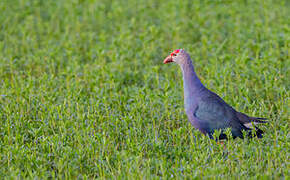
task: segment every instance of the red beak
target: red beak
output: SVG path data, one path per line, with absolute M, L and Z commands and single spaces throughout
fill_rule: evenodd
M 173 62 L 172 56 L 170 55 L 166 57 L 163 62 L 165 64 Z

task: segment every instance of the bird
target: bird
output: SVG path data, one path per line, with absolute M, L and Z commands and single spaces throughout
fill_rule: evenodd
M 244 138 L 243 132 L 246 132 L 246 137 L 254 137 L 263 138 L 263 131 L 256 126 L 256 124 L 264 123 L 268 122 L 266 118 L 252 117 L 245 114 L 241 112 L 237 111 L 231 106 L 225 102 L 222 98 L 215 93 L 205 87 L 200 80 L 195 71 L 194 66 L 191 59 L 189 54 L 183 49 L 176 49 L 169 55 L 164 59 L 163 63 L 166 64 L 173 62 L 179 65 L 181 69 L 183 77 L 184 99 L 185 112 L 190 123 L 197 129 L 202 133 L 206 135 L 211 139 L 222 140 L 228 139 L 227 133 L 227 129 L 230 129 L 231 134 L 234 139 L 238 137 L 242 139 Z M 218 138 L 213 134 L 217 131 L 220 132 Z

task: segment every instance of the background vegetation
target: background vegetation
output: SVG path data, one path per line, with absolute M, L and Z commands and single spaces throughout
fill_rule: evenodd
M 290 1 L 218 0 L 211 1 L 171 0 L 119 0 L 96 0 L 1 0 L 0 5 L 0 170 L 1 177 L 78 178 L 122 178 L 142 179 L 211 177 L 270 178 L 289 178 L 289 105 L 289 44 L 290 40 L 289 23 Z M 263 139 L 228 140 L 225 148 L 203 136 L 189 124 L 183 109 L 183 96 L 182 77 L 178 66 L 173 64 L 167 65 L 162 64 L 163 59 L 175 48 L 185 48 L 191 55 L 200 78 L 207 87 L 220 95 L 230 104 L 239 110 L 253 116 L 270 118 L 270 124 L 259 126 L 266 132 Z

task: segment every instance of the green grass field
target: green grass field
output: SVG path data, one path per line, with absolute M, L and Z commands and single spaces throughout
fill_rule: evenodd
M 148 0 L 144 1 L 128 0 L 70 0 L 1 0 L 0 5 L 0 178 L 57 178 L 61 179 L 84 178 L 142 179 L 195 178 L 289 178 L 289 102 L 289 83 L 290 3 L 286 0 L 277 1 L 231 0 L 194 1 L 188 0 Z M 184 112 L 182 75 L 178 66 L 173 64 L 163 65 L 162 61 L 171 51 L 178 48 L 186 48 L 194 61 L 195 69 L 205 85 L 238 110 L 253 116 L 269 118 L 270 124 L 258 126 L 265 131 L 263 139 L 238 139 L 226 141 L 225 147 L 209 139 L 191 126 Z

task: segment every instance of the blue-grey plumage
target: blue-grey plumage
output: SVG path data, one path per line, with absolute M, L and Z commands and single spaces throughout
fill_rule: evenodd
M 180 67 L 182 71 L 183 76 L 184 94 L 184 101 L 186 113 L 190 122 L 193 126 L 199 130 L 204 134 L 209 135 L 210 138 L 213 138 L 213 134 L 215 130 L 223 130 L 219 138 L 220 139 L 226 139 L 227 137 L 223 131 L 228 128 L 230 128 L 234 138 L 237 137 L 243 138 L 243 130 L 247 131 L 247 135 L 251 135 L 252 131 L 246 125 L 250 123 L 265 123 L 264 118 L 260 118 L 250 117 L 243 113 L 237 111 L 229 105 L 221 98 L 216 94 L 208 89 L 203 85 L 195 72 L 194 67 L 191 60 L 189 55 L 186 51 L 182 49 L 178 49 L 171 53 L 164 61 L 165 65 L 167 63 L 173 62 L 177 63 Z M 254 125 L 255 133 L 258 138 L 262 137 L 263 131 L 258 128 Z

